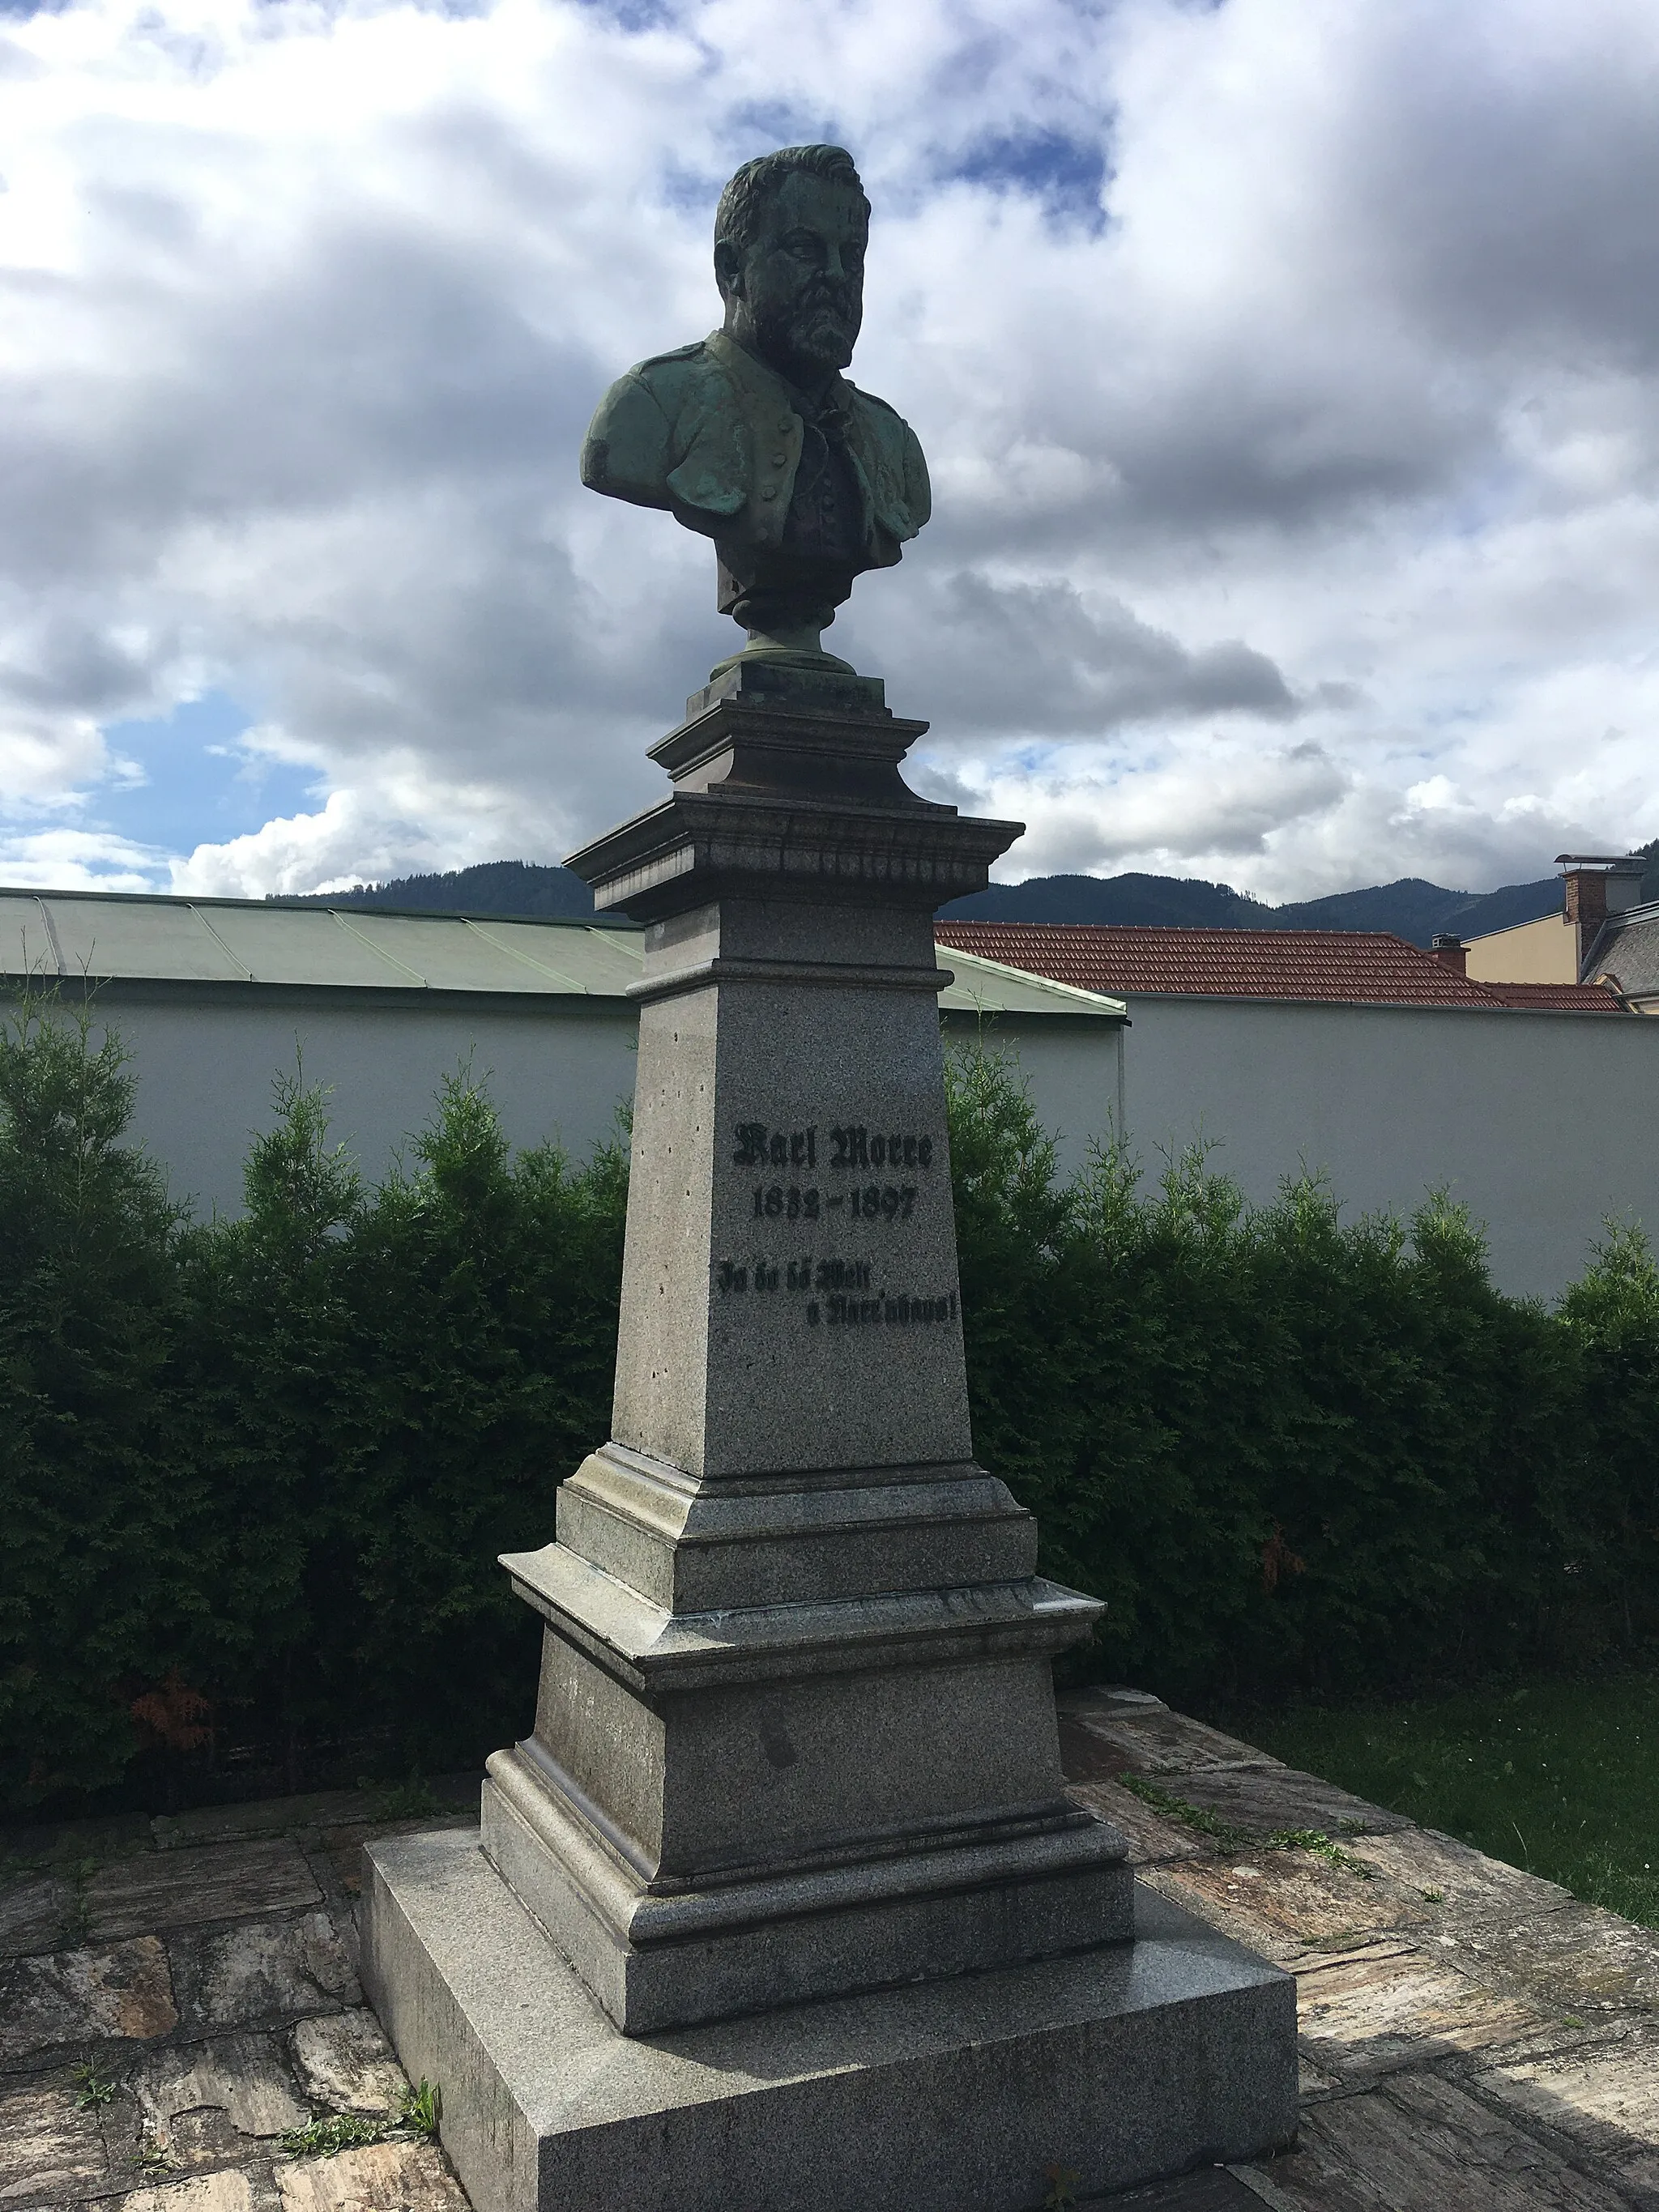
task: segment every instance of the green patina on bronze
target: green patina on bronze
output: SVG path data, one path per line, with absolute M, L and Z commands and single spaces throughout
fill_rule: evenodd
M 918 439 L 897 412 L 844 377 L 860 327 L 869 206 L 849 155 L 837 147 L 784 149 L 744 165 L 723 191 L 715 223 L 714 271 L 725 303 L 724 327 L 696 343 L 644 361 L 615 382 L 599 405 L 581 453 L 581 480 L 592 490 L 672 513 L 679 523 L 714 540 L 718 558 L 719 605 L 749 632 L 749 647 L 734 658 L 846 670 L 820 648 L 820 635 L 862 572 L 895 564 L 932 511 L 927 467 Z

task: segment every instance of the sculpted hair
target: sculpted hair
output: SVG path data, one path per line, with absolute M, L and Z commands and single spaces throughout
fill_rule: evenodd
M 817 144 L 783 149 L 753 159 L 741 167 L 724 188 L 716 213 L 714 244 L 730 243 L 740 255 L 745 253 L 758 234 L 763 206 L 791 173 L 801 172 L 854 188 L 863 201 L 867 221 L 871 208 L 852 157 L 846 149 L 834 145 Z

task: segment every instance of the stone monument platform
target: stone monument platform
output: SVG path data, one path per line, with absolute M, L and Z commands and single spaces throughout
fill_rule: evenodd
M 392 1838 L 370 1847 L 365 1915 L 376 2008 L 409 2073 L 444 2081 L 444 2146 L 479 2211 L 785 2212 L 1011 2212 L 1043 2203 L 1048 2166 L 1073 2170 L 1089 2197 L 1198 2166 L 1240 2161 L 1288 2141 L 1295 2127 L 1295 2072 L 1275 2061 L 1294 2047 L 1295 1984 L 1175 1905 L 1144 1891 L 1134 1937 L 1016 1968 L 967 1972 L 639 2038 L 619 2032 L 553 1943 L 465 1832 Z
M 572 858 L 602 908 L 623 907 L 647 925 L 613 1433 L 557 1491 L 555 1541 L 502 1563 L 544 1628 L 535 1729 L 488 1763 L 480 1846 L 432 1836 L 380 1850 L 364 1904 L 366 1980 L 406 2068 L 445 2084 L 447 2146 L 480 2212 L 599 2212 L 599 2206 L 1007 2212 L 1042 2201 L 1044 2166 L 1059 2160 L 1100 2191 L 1273 2149 L 1295 2126 L 1291 1985 L 1167 1905 L 1136 1905 L 1124 1836 L 1065 1793 L 1051 1676 L 1054 1656 L 1090 1634 L 1100 1605 L 1037 1574 L 1035 1522 L 971 1454 L 932 924 L 939 903 L 980 886 L 1018 825 L 966 818 L 908 790 L 899 763 L 925 725 L 893 717 L 877 680 L 757 654 L 720 674 L 654 753 L 673 783 L 665 800 Z

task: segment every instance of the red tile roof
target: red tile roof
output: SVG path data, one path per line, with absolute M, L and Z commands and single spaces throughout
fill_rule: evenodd
M 1619 1012 L 1617 996 L 1596 986 L 1501 986 L 1473 981 L 1433 955 L 1391 933 L 1370 932 L 1256 931 L 1152 926 L 1052 925 L 947 921 L 935 924 L 938 943 L 1095 992 L 1450 1006 L 1491 1010 L 1505 1005 Z
M 1601 983 L 1548 984 L 1483 981 L 1479 988 L 1499 999 L 1507 1006 L 1534 1009 L 1604 1012 L 1627 1011 L 1617 993 Z

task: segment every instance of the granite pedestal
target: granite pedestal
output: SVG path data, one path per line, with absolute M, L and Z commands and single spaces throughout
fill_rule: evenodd
M 1092 2112 L 1090 2154 L 1063 2161 L 1134 2181 L 1211 2154 L 1260 2152 L 1293 2124 L 1288 1986 L 1215 1951 L 1142 1954 L 1123 1838 L 1064 1794 L 1051 1683 L 1052 1658 L 1090 1633 L 1099 1604 L 1037 1576 L 1033 1520 L 971 1456 L 931 918 L 939 902 L 980 886 L 1018 825 L 970 820 L 908 791 L 898 763 L 925 725 L 894 719 L 871 680 L 748 665 L 689 702 L 686 722 L 654 751 L 674 783 L 665 801 L 572 858 L 597 898 L 647 923 L 613 1436 L 558 1490 L 555 1542 L 502 1562 L 545 1629 L 534 1732 L 489 1762 L 480 1856 L 424 1844 L 379 1859 L 364 1928 L 371 1983 L 406 2065 L 444 2082 L 452 2155 L 479 2206 L 903 2203 L 913 2212 L 1030 2203 L 1062 2109 Z M 500 1952 L 537 1962 L 506 2011 L 472 1976 L 465 1929 L 489 1926 Z M 918 2139 L 904 2114 L 921 2098 L 943 2130 L 999 2144 L 981 2182 Z M 778 2158 L 793 2128 L 822 2142 L 782 2194 L 738 2181 L 743 2157 Z M 643 2055 L 695 2031 L 743 2077 L 710 2106 L 722 2061 L 667 2067 Z M 1155 2118 L 1127 2088 L 1157 2051 L 1164 2084 Z M 564 2094 L 574 2070 L 605 2087 L 586 2119 Z M 718 2140 L 726 2193 L 705 2197 L 697 2163 Z M 474 2127 L 455 2105 L 459 2081 L 498 2118 Z M 611 2147 L 597 2166 L 568 2136 L 595 2126 Z M 623 2142 L 653 2167 L 616 2181 Z
M 1036 2212 L 1048 2194 L 1048 2166 L 1073 2169 L 1084 2197 L 1213 2162 L 1245 2161 L 1295 2131 L 1294 1983 L 1146 1889 L 1136 1939 L 1016 1969 L 954 1976 L 642 2037 L 622 2034 L 467 1834 L 451 1831 L 372 1844 L 365 1890 L 370 1994 L 408 2071 L 444 2084 L 443 2142 L 482 2212 Z

